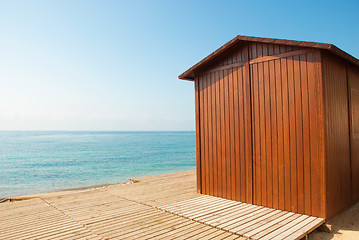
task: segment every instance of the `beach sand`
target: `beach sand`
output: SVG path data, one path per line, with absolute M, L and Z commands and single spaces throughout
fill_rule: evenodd
M 137 178 L 131 183 L 104 185 L 54 192 L 29 195 L 8 199 L 14 201 L 0 204 L 0 217 L 3 221 L 0 225 L 0 236 L 9 239 L 20 239 L 24 237 L 39 236 L 49 236 L 71 239 L 77 237 L 100 239 L 121 236 L 144 238 L 159 231 L 166 231 L 170 230 L 168 234 L 176 236 L 176 227 L 185 224 L 192 227 L 183 233 L 189 237 L 193 234 L 198 234 L 193 229 L 204 231 L 199 235 L 204 237 L 199 239 L 207 239 L 212 236 L 216 239 L 243 239 L 243 238 L 209 226 L 164 212 L 157 213 L 156 207 L 200 196 L 196 191 L 195 170 L 175 173 Z M 309 235 L 309 239 L 324 239 L 359 239 L 359 202 L 330 221 L 333 227 L 333 233 L 321 232 L 317 230 Z M 105 215 L 110 216 L 114 210 L 111 209 L 123 209 L 131 212 L 140 218 L 140 219 L 129 217 L 116 221 L 109 217 L 104 218 Z M 141 217 L 144 213 L 148 215 L 150 222 L 155 221 L 159 223 L 154 226 L 145 221 Z M 2 226 L 6 219 L 12 220 L 9 228 Z M 49 220 L 50 224 L 40 219 L 45 215 Z M 62 221 L 57 224 L 56 220 L 52 220 L 51 215 Z M 123 221 L 127 221 L 125 231 L 122 227 Z M 141 231 L 135 231 L 139 224 Z M 36 223 L 37 228 L 33 227 L 31 223 Z M 67 229 L 62 226 L 72 226 Z
M 333 229 L 331 233 L 322 232 L 318 230 L 309 235 L 309 239 L 314 240 L 335 240 L 339 239 L 352 240 L 359 240 L 359 202 L 354 205 L 332 219 L 327 222 L 332 225 Z

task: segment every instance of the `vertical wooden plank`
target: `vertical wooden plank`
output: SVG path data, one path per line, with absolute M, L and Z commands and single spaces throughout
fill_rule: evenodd
M 228 199 L 232 199 L 231 190 L 231 173 L 230 168 L 231 170 L 230 163 L 230 133 L 230 119 L 229 98 L 229 80 L 230 70 L 227 69 L 223 71 L 225 76 L 224 81 L 224 102 L 225 114 L 224 112 L 225 118 L 225 165 L 227 174 L 225 178 L 227 186 L 226 191 L 227 197 Z
M 350 161 L 351 173 L 351 183 L 352 201 L 356 201 L 359 200 L 359 140 L 356 135 L 357 130 L 357 126 L 354 124 L 358 124 L 358 120 L 355 120 L 358 115 L 358 102 L 359 80 L 359 68 L 347 63 L 348 83 L 349 105 L 349 119 L 350 141 L 350 155 L 351 163 Z
M 232 63 L 237 63 L 237 58 L 238 48 L 238 44 L 233 50 L 233 52 L 231 56 L 232 60 Z
M 209 194 L 209 181 L 210 174 L 209 163 L 208 158 L 209 160 L 208 151 L 208 146 L 209 148 L 208 140 L 209 136 L 208 135 L 208 96 L 207 75 L 203 75 L 202 81 L 203 83 L 203 119 L 204 123 L 203 132 L 204 151 L 203 158 L 203 163 L 205 172 L 204 185 L 205 186 L 204 191 L 205 194 Z
M 250 85 L 250 116 L 251 116 L 250 120 L 251 130 L 250 135 L 252 139 L 252 144 L 251 142 L 252 149 L 251 153 L 252 159 L 251 163 L 252 165 L 252 193 L 250 196 L 247 192 L 246 198 L 252 196 L 252 202 L 254 205 L 257 201 L 256 184 L 256 149 L 257 149 L 256 142 L 256 133 L 255 128 L 257 121 L 256 123 L 255 114 L 256 110 L 255 106 L 256 100 L 254 96 L 255 92 L 254 75 L 254 68 L 256 64 L 251 65 L 249 62 L 253 57 L 253 48 L 252 44 L 247 44 L 248 50 L 248 60 L 244 66 L 245 66 L 245 70 L 246 76 L 247 78 L 244 79 L 244 84 L 246 80 L 248 78 L 249 82 L 250 82 L 249 87 Z M 247 132 L 246 130 L 246 134 L 248 134 Z M 247 174 L 248 178 L 249 174 Z M 246 153 L 247 155 L 247 150 Z M 249 191 L 248 187 L 247 188 Z
M 228 53 L 226 57 L 227 61 L 226 60 L 226 65 L 232 64 L 233 62 L 233 60 L 232 53 Z
M 208 138 L 207 146 L 208 144 L 207 151 L 208 155 L 207 159 L 208 163 L 208 170 L 209 174 L 208 179 L 208 193 L 209 195 L 213 195 L 213 188 L 214 182 L 213 175 L 214 177 L 213 160 L 213 145 L 212 124 L 212 97 L 211 92 L 212 94 L 211 76 L 211 72 L 206 74 L 207 92 L 207 124 L 208 128 L 207 129 L 208 135 L 207 140 Z
M 297 193 L 298 189 L 297 188 L 297 177 L 296 150 L 296 122 L 295 95 L 294 88 L 295 90 L 294 79 L 294 64 L 293 57 L 287 57 L 288 77 L 288 86 L 289 108 L 289 118 L 290 140 L 290 153 L 291 169 L 290 167 L 291 173 L 291 211 L 297 212 L 297 200 L 298 202 Z
M 271 130 L 271 155 L 272 161 L 271 170 L 272 174 L 271 178 L 272 182 L 272 203 L 271 207 L 278 208 L 278 171 L 277 148 L 278 150 L 277 135 L 277 114 L 276 107 L 278 99 L 277 100 L 276 84 L 276 80 L 277 76 L 281 74 L 276 67 L 276 61 L 270 61 L 270 93 L 271 97 L 270 101 L 271 117 L 271 126 L 270 124 Z M 271 54 L 278 54 L 278 49 L 279 51 L 278 45 L 274 45 Z
M 238 178 L 239 190 L 237 186 L 237 191 L 239 191 L 238 197 L 238 201 L 246 201 L 247 184 L 246 169 L 246 165 L 245 146 L 246 142 L 245 137 L 245 129 L 244 120 L 245 116 L 244 109 L 244 89 L 243 76 L 244 66 L 239 68 L 238 67 L 237 86 L 237 93 L 238 91 L 237 100 L 238 104 L 237 105 L 238 113 L 237 111 L 238 117 L 238 143 L 239 149 L 238 154 L 239 166 L 239 177 Z M 240 55 L 238 55 L 238 61 L 242 61 L 242 56 L 244 51 L 248 51 L 247 48 L 243 48 Z M 251 142 L 248 143 L 251 144 Z
M 259 101 L 259 111 L 260 133 L 259 137 L 260 139 L 260 155 L 259 164 L 260 162 L 259 174 L 261 178 L 261 183 L 260 187 L 261 195 L 261 206 L 267 206 L 267 194 L 266 190 L 267 186 L 267 175 L 266 148 L 266 133 L 265 110 L 265 91 L 264 72 L 263 63 L 258 63 L 258 87 L 259 93 L 258 91 Z M 257 49 L 258 57 L 262 57 L 262 50 L 261 45 L 257 45 Z
M 250 84 L 244 82 L 249 80 L 245 78 L 246 73 L 244 67 L 239 69 L 238 75 L 239 101 L 239 134 L 240 154 L 239 159 L 240 157 L 240 171 L 241 179 L 240 177 L 241 190 L 240 197 L 239 201 L 248 201 L 248 191 L 252 191 L 248 189 L 250 183 L 248 181 L 248 175 L 249 169 L 248 162 L 248 158 L 246 154 L 247 149 L 247 145 L 251 145 L 253 143 L 246 138 L 246 132 L 249 127 L 246 123 L 246 117 L 252 113 L 250 112 L 245 113 L 245 104 L 250 104 L 250 99 L 245 100 L 246 94 L 250 95 L 250 91 L 245 93 L 246 89 L 246 84 Z M 252 156 L 252 153 L 249 154 Z
M 319 181 L 320 191 L 319 189 L 320 203 L 321 203 L 318 216 L 324 218 L 328 218 L 326 210 L 327 204 L 327 200 L 325 195 L 327 191 L 326 180 L 327 176 L 326 169 L 325 132 L 325 125 L 324 102 L 323 74 L 322 67 L 321 51 L 317 49 L 318 50 L 314 50 L 313 57 L 310 52 L 307 57 L 308 67 L 308 89 L 310 80 L 309 76 L 311 71 L 314 72 L 314 78 L 316 78 L 318 82 L 317 86 L 318 96 L 317 100 L 318 100 L 318 146 L 318 155 L 320 172 Z M 313 66 L 314 70 L 309 70 L 309 65 Z M 312 215 L 313 213 L 313 194 L 312 197 Z M 311 182 L 314 180 L 311 176 Z M 309 64 L 313 61 L 313 65 Z M 311 189 L 313 193 L 313 191 L 311 185 Z
M 300 57 L 301 80 L 302 92 L 302 101 L 303 123 L 303 153 L 304 161 L 303 165 L 304 173 L 303 178 L 304 176 L 304 213 L 311 216 L 311 178 L 310 174 L 311 170 L 310 161 L 311 163 L 310 148 L 310 142 L 309 135 L 310 137 L 309 126 L 309 113 L 308 90 L 308 74 L 306 54 L 302 54 Z
M 303 150 L 302 127 L 302 120 L 303 116 L 302 109 L 302 104 L 301 73 L 299 55 L 293 57 L 294 59 L 294 77 L 295 99 L 296 121 L 296 126 L 297 148 L 297 182 L 298 190 L 297 188 L 298 204 L 297 202 L 298 209 L 298 213 L 304 214 L 304 189 L 303 182 L 304 184 L 303 173 Z
M 285 209 L 285 188 L 284 181 L 285 183 L 284 173 L 285 175 L 283 152 L 283 113 L 282 86 L 282 75 L 281 60 L 279 59 L 274 61 L 276 75 L 275 73 L 274 87 L 275 89 L 273 95 L 277 96 L 276 97 L 275 104 L 273 104 L 273 110 L 275 117 L 275 125 L 272 127 L 276 129 L 274 135 L 271 136 L 274 140 L 272 141 L 276 143 L 276 147 L 273 146 L 273 158 L 276 160 L 274 165 L 278 165 L 273 170 L 274 174 L 273 175 L 275 179 L 273 179 L 274 183 L 277 187 L 278 197 L 274 198 L 273 203 L 274 201 L 273 207 L 283 210 Z M 276 48 L 276 52 L 282 52 L 285 47 L 279 48 L 278 46 L 278 51 Z
M 257 52 L 257 47 L 255 43 L 249 43 L 249 52 L 248 50 L 249 54 L 249 60 L 250 60 L 254 59 L 258 57 Z
M 201 142 L 200 140 L 201 146 L 201 193 L 205 194 L 206 193 L 205 184 L 205 176 L 206 172 L 205 159 L 205 130 L 204 111 L 204 107 L 205 109 L 204 102 L 204 89 L 203 76 L 199 76 L 198 80 L 200 92 L 200 99 L 199 97 L 201 109 L 200 107 L 199 111 L 200 109 L 200 130 L 201 128 L 200 136 Z
M 235 62 L 241 62 L 242 60 L 241 61 L 242 57 L 242 53 L 244 50 L 245 49 L 244 44 L 240 46 L 237 48 L 237 55 L 236 53 L 237 61 Z
M 318 157 L 318 137 L 319 139 L 318 130 L 318 100 L 317 83 L 318 79 L 315 78 L 315 65 L 314 56 L 308 53 L 308 87 L 309 91 L 308 95 L 309 105 L 309 111 L 310 133 L 310 152 L 312 161 L 311 162 L 311 185 L 312 207 L 311 211 L 313 216 L 317 216 L 320 215 L 320 206 L 321 202 L 320 193 L 320 185 L 319 187 L 320 179 L 320 160 Z
M 259 90 L 258 63 L 251 65 L 250 70 L 251 68 L 251 75 L 252 97 L 252 129 L 253 141 L 252 139 L 253 145 L 253 182 L 254 180 L 253 187 L 254 195 L 253 203 L 261 206 L 261 201 L 262 197 L 261 195 L 262 191 L 261 187 L 262 183 L 262 178 L 260 170 L 261 156 L 260 126 L 259 109 Z M 256 45 L 251 44 L 251 59 L 256 58 L 257 56 Z
M 275 76 L 274 67 L 274 61 L 266 61 L 264 66 L 265 66 L 267 74 L 265 81 L 265 107 L 266 117 L 265 115 L 266 121 L 266 138 L 267 148 L 266 152 L 267 170 L 267 207 L 273 207 L 273 199 L 274 189 L 276 189 L 278 195 L 278 190 L 273 184 L 273 172 L 274 162 L 272 156 L 272 151 L 274 143 L 272 138 L 273 134 L 276 134 L 275 130 L 272 125 L 277 125 L 273 118 L 274 116 L 273 108 L 273 104 L 275 104 L 275 94 L 273 95 L 271 94 L 275 91 L 275 87 L 272 83 L 274 80 L 274 74 Z M 275 53 L 272 44 L 268 46 L 268 55 L 271 56 Z
M 233 199 L 237 201 L 240 201 L 241 197 L 241 189 L 243 188 L 243 184 L 241 184 L 242 173 L 241 172 L 241 157 L 240 153 L 242 150 L 240 141 L 239 137 L 243 130 L 239 128 L 239 88 L 238 84 L 239 80 L 239 75 L 240 69 L 238 68 L 234 68 L 233 71 L 233 117 L 234 123 L 233 127 L 234 137 L 234 148 L 235 154 L 234 158 L 235 164 L 235 170 L 234 174 L 235 182 L 235 187 L 234 194 L 235 192 Z
M 229 141 L 228 145 L 230 149 L 229 154 L 229 160 L 228 165 L 229 167 L 231 188 L 230 189 L 231 195 L 231 199 L 234 200 L 235 198 L 236 184 L 235 186 L 236 181 L 235 176 L 236 178 L 236 166 L 235 151 L 236 145 L 235 147 L 234 128 L 234 97 L 233 99 L 234 95 L 233 89 L 234 83 L 233 84 L 234 78 L 234 72 L 233 68 L 227 70 L 228 72 L 228 102 L 229 110 L 228 108 L 229 126 L 229 130 L 228 135 Z
M 278 168 L 279 174 L 279 209 L 285 210 L 289 210 L 291 208 L 286 206 L 286 205 L 290 206 L 290 185 L 286 184 L 286 180 L 290 178 L 286 168 L 286 156 L 290 156 L 289 155 L 288 147 L 285 146 L 289 138 L 288 135 L 288 127 L 286 123 L 288 123 L 288 104 L 287 95 L 283 93 L 286 86 L 284 86 L 283 82 L 287 82 L 287 78 L 286 57 L 276 61 L 276 68 L 279 73 L 280 70 L 280 77 L 278 76 L 276 77 L 277 99 L 277 114 L 278 124 L 277 122 L 278 130 Z M 280 53 L 286 52 L 286 46 L 280 46 Z M 285 202 L 288 201 L 288 204 Z
M 288 78 L 288 74 L 289 72 L 287 66 L 287 58 L 282 58 L 281 61 L 281 66 L 282 72 L 281 77 L 282 77 L 281 81 L 282 85 L 282 95 L 283 111 L 282 109 L 283 117 L 283 149 L 284 171 L 284 187 L 285 191 L 284 198 L 284 210 L 291 211 L 291 205 L 292 207 L 291 200 L 291 166 L 290 155 L 291 157 L 290 148 L 290 140 L 289 107 L 289 101 Z
M 270 70 L 274 72 L 274 74 L 271 78 L 271 86 L 272 90 L 271 93 L 272 99 L 271 97 L 272 103 L 271 107 L 272 117 L 272 130 L 273 132 L 272 137 L 272 141 L 273 175 L 273 207 L 277 209 L 278 209 L 279 203 L 279 175 L 278 168 L 279 170 L 278 161 L 278 139 L 277 116 L 276 107 L 277 103 L 276 90 L 276 78 L 280 77 L 281 74 L 280 69 L 280 65 L 279 68 L 277 67 L 280 61 L 281 60 L 275 60 L 271 62 L 273 62 L 274 66 Z M 274 55 L 280 54 L 279 45 L 274 45 Z
M 197 188 L 197 192 L 200 193 L 202 192 L 201 181 L 201 153 L 200 151 L 201 149 L 200 144 L 201 146 L 200 138 L 201 140 L 200 123 L 200 104 L 199 106 L 200 100 L 200 92 L 199 81 L 198 77 L 194 80 L 195 86 L 195 111 L 196 125 L 195 123 L 196 131 L 196 174 Z
M 219 197 L 223 197 L 223 193 L 222 164 L 222 137 L 221 118 L 221 114 L 222 110 L 221 110 L 223 106 L 221 104 L 221 83 L 220 85 L 221 79 L 221 71 L 216 71 L 215 73 L 216 85 L 216 124 L 217 136 L 216 134 L 217 140 L 217 165 L 218 169 L 217 174 L 218 181 L 217 188 L 217 194 Z
M 245 129 L 244 127 L 245 150 L 245 164 L 244 166 L 246 170 L 245 178 L 246 184 L 246 195 L 243 199 L 248 203 L 253 203 L 254 192 L 253 171 L 253 164 L 254 157 L 252 147 L 253 141 L 252 126 L 254 120 L 252 121 L 253 114 L 252 105 L 253 88 L 251 86 L 251 71 L 249 63 L 249 54 L 250 50 L 249 45 L 246 45 L 242 57 L 242 61 L 245 61 L 246 63 L 243 67 L 243 77 L 242 81 L 243 89 L 242 94 L 243 92 L 243 111 L 244 111 L 243 115 L 244 119 L 243 118 Z
M 222 156 L 221 154 L 222 170 L 222 195 L 224 198 L 228 198 L 227 183 L 227 178 L 226 159 L 227 155 L 226 150 L 226 133 L 225 110 L 226 112 L 225 105 L 225 85 L 226 87 L 225 80 L 225 75 L 228 71 L 223 70 L 221 71 L 220 72 L 220 85 L 221 93 L 220 91 L 221 119 L 221 142 L 222 142 L 221 146 L 221 150 Z
M 212 150 L 213 156 L 212 154 L 213 168 L 213 194 L 214 196 L 218 196 L 218 167 L 217 146 L 217 131 L 216 112 L 217 114 L 216 107 L 216 91 L 217 83 L 216 79 L 215 72 L 211 72 L 211 89 L 212 89 L 211 93 L 211 97 L 212 117 Z

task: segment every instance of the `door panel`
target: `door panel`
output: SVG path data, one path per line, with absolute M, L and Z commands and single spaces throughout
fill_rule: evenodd
M 315 69 L 314 53 L 310 51 L 297 55 L 290 56 L 290 51 L 297 51 L 297 49 L 276 45 L 255 43 L 250 46 L 250 57 L 252 64 L 250 64 L 251 78 L 252 106 L 253 160 L 253 203 L 259 205 L 311 215 L 320 215 L 321 208 L 320 204 L 321 198 L 319 197 L 320 189 L 319 185 L 320 177 L 319 168 L 320 160 L 318 148 L 319 143 L 318 98 L 318 80 Z M 262 57 L 287 53 L 288 57 L 274 58 Z
M 225 59 L 218 62 L 215 67 L 203 72 L 196 80 L 198 104 L 197 114 L 199 117 L 199 121 L 197 133 L 200 140 L 199 163 L 202 173 L 199 177 L 201 192 L 207 194 L 226 198 L 251 203 L 252 201 L 252 174 L 251 123 L 250 90 L 248 55 L 248 46 L 242 46 L 232 52 Z M 219 70 L 215 69 L 220 66 Z

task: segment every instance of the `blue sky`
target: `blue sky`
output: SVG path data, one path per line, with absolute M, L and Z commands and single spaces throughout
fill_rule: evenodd
M 0 130 L 194 130 L 194 88 L 192 82 L 178 80 L 178 75 L 229 40 L 238 35 L 247 35 L 333 43 L 354 56 L 359 58 L 359 1 L 210 1 L 168 1 L 139 1 L 79 0 L 63 1 L 34 1 L 0 0 Z

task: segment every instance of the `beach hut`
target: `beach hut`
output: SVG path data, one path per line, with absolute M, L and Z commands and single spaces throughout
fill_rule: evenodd
M 197 186 L 200 193 L 238 201 L 329 219 L 359 199 L 359 60 L 331 44 L 240 36 L 233 39 L 180 75 L 180 79 L 194 81 L 195 87 Z

